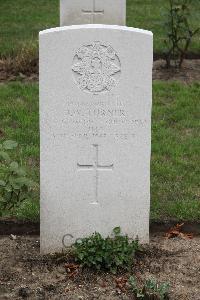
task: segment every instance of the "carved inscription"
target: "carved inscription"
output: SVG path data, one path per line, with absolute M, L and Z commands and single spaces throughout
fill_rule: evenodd
M 84 141 L 92 139 L 91 143 L 95 144 L 100 142 L 109 141 L 123 142 L 140 139 L 140 137 L 144 135 L 148 129 L 148 125 L 150 121 L 145 115 L 142 109 L 138 110 L 134 112 L 131 103 L 127 105 L 127 101 L 120 98 L 119 96 L 112 99 L 102 97 L 102 98 L 98 100 L 88 99 L 80 100 L 76 98 L 68 97 L 67 94 L 63 103 L 62 112 L 62 117 L 54 115 L 52 119 L 44 120 L 44 125 L 49 133 L 55 137 L 64 139 Z M 56 122 L 57 126 L 54 128 L 50 124 Z
M 125 106 L 121 100 L 115 99 L 117 100 L 109 100 L 93 102 L 81 102 L 73 100 L 67 100 L 65 104 L 65 108 L 63 110 L 63 119 L 61 119 L 61 124 L 59 127 L 59 132 L 55 135 L 60 137 L 79 140 L 88 140 L 92 138 L 98 138 L 102 140 L 109 139 L 113 139 L 117 141 L 123 141 L 135 139 L 138 135 L 141 130 L 145 130 L 147 127 L 148 120 L 138 117 L 134 117 L 130 110 Z
M 94 42 L 90 45 L 83 46 L 78 49 L 74 57 L 72 68 L 75 80 L 77 84 L 81 90 L 95 94 L 97 94 L 110 91 L 116 85 L 120 75 L 121 71 L 120 61 L 114 49 L 110 45 L 106 45 L 100 42 Z

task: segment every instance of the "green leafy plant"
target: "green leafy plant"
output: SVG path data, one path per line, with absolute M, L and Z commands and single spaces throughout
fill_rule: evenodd
M 187 53 L 191 43 L 194 36 L 200 32 L 200 28 L 192 29 L 189 22 L 189 18 L 191 14 L 191 4 L 193 0 L 169 0 L 169 7 L 166 12 L 165 15 L 166 20 L 164 25 L 167 30 L 167 34 L 166 32 L 167 38 L 163 41 L 165 42 L 166 50 L 165 54 L 166 66 L 169 68 L 173 59 L 176 67 L 181 67 L 184 59 Z
M 169 298 L 169 289 L 170 287 L 168 283 L 160 283 L 162 284 L 157 283 L 155 279 L 151 279 L 147 280 L 142 288 L 138 288 L 137 282 L 133 276 L 132 275 L 129 279 L 129 283 L 136 299 L 151 300 L 168 300 Z
M 1 210 L 11 210 L 14 208 L 18 207 L 21 203 L 29 198 L 29 194 L 34 186 L 33 181 L 28 178 L 26 172 L 19 166 L 18 162 L 12 160 L 8 152 L 12 150 L 18 146 L 17 142 L 9 140 L 6 140 L 0 144 L 0 206 Z
M 121 235 L 121 231 L 120 227 L 116 227 L 113 231 L 113 236 L 104 238 L 99 233 L 95 233 L 91 236 L 87 238 L 78 239 L 73 246 L 73 251 L 75 256 L 75 260 L 83 266 L 92 267 L 98 269 L 107 269 L 114 273 L 117 273 L 118 268 L 122 268 L 126 269 L 131 265 L 135 252 L 140 249 L 138 240 L 130 240 L 127 235 Z

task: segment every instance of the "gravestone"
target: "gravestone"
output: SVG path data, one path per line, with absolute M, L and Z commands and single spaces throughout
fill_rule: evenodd
M 41 143 L 41 253 L 60 251 L 64 245 L 70 245 L 78 238 L 85 237 L 96 231 L 105 236 L 109 235 L 114 227 L 120 226 L 123 232 L 133 238 L 138 236 L 141 242 L 148 242 L 149 236 L 150 176 L 151 129 L 152 81 L 152 33 L 147 31 L 125 27 L 106 25 L 84 25 L 55 28 L 40 32 L 40 121 Z
M 63 26 L 73 25 L 88 24 L 103 24 L 122 25 L 126 25 L 126 0 L 67 0 L 60 0 L 60 25 Z

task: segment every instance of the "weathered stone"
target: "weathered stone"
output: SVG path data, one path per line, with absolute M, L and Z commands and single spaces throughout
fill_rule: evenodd
M 63 26 L 75 25 L 88 24 L 100 24 L 121 25 L 126 25 L 126 0 L 67 0 L 60 0 L 60 25 Z
M 141 242 L 148 242 L 149 236 L 150 176 L 151 129 L 152 79 L 152 36 L 151 32 L 126 27 L 102 25 L 86 25 L 57 28 L 40 32 L 40 102 L 41 156 L 41 251 L 44 253 L 62 250 L 63 245 L 70 245 L 78 238 L 87 236 L 96 231 L 106 236 L 111 234 L 113 227 L 121 226 L 123 232 L 134 238 L 138 236 Z

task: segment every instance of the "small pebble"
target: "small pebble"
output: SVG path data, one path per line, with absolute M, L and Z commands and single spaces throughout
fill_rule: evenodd
M 17 236 L 12 234 L 10 236 L 11 241 L 12 240 L 16 240 L 17 238 Z
M 26 286 L 22 287 L 20 287 L 18 293 L 19 296 L 23 298 L 27 298 L 29 296 L 30 292 L 29 288 Z

